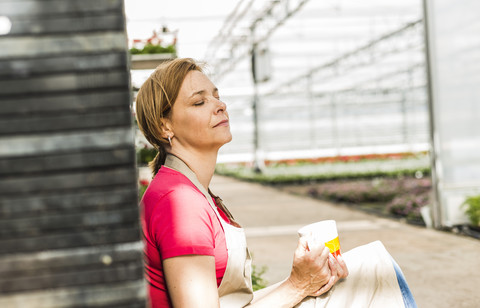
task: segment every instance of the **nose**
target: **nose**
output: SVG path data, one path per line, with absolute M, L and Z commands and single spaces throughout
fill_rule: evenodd
M 215 111 L 216 115 L 217 114 L 221 112 L 226 112 L 227 106 L 224 102 L 218 99 L 216 99 L 217 103 Z

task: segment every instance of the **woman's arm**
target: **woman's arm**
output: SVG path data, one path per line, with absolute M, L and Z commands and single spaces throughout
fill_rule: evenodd
M 215 261 L 213 256 L 193 255 L 186 255 L 166 259 L 162 262 L 168 290 L 173 306 L 177 308 L 188 307 L 188 308 L 195 307 L 201 308 L 204 307 L 212 308 L 219 307 L 219 302 L 216 278 Z
M 338 262 L 333 257 L 325 246 L 313 247 L 308 247 L 306 239 L 301 238 L 295 252 L 291 275 L 287 279 L 265 290 L 261 290 L 255 296 L 253 301 L 248 307 L 256 308 L 265 307 L 292 307 L 299 303 L 307 296 L 318 296 L 328 291 L 338 280 L 347 276 L 348 272 L 345 264 L 341 258 Z

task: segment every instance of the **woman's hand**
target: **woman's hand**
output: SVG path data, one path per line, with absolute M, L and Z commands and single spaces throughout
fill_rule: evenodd
M 286 280 L 262 290 L 255 292 L 253 301 L 247 306 L 253 308 L 276 307 L 280 308 L 285 307 L 293 307 L 303 300 L 306 296 L 318 296 L 328 291 L 340 279 L 347 277 L 348 270 L 343 259 L 339 256 L 337 261 L 331 254 L 328 248 L 323 245 L 309 247 L 305 238 L 300 238 L 297 248 L 294 255 L 294 259 L 291 274 Z
M 344 260 L 342 256 L 338 255 L 336 258 L 331 255 L 329 257 L 329 266 L 333 277 L 333 272 L 336 272 L 335 283 L 339 280 L 347 277 L 349 273 L 348 269 Z
M 342 266 L 337 261 L 329 259 L 331 255 L 329 249 L 322 245 L 309 247 L 306 238 L 301 237 L 299 241 L 298 245 L 295 251 L 292 269 L 290 276 L 287 280 L 303 297 L 312 296 L 318 296 L 328 291 L 334 284 L 338 280 L 345 275 L 346 266 Z

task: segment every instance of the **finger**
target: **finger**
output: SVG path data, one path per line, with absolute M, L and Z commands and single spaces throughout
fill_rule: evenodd
M 330 254 L 328 258 L 329 267 L 331 272 L 331 275 L 335 277 L 337 277 L 337 275 L 339 271 L 339 266 L 334 257 Z
M 336 281 L 335 277 L 333 276 L 331 276 L 327 284 L 326 284 L 321 288 L 317 291 L 312 294 L 312 296 L 318 296 L 323 294 L 327 292 L 332 288 Z
M 321 249 L 319 249 L 319 263 L 320 261 L 322 265 L 327 262 L 328 262 L 328 258 L 330 254 L 330 252 L 329 248 L 325 247 L 326 246 L 322 244 Z
M 340 255 L 338 255 L 337 258 L 338 263 L 342 269 L 343 271 L 343 276 L 341 277 L 346 278 L 349 274 L 349 272 L 346 264 L 342 256 Z
M 309 249 L 307 239 L 306 237 L 300 237 L 299 239 L 295 253 L 298 255 L 304 255 L 306 251 L 310 250 Z

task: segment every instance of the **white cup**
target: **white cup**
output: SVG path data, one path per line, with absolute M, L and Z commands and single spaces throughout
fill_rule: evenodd
M 305 226 L 298 230 L 299 237 L 306 237 L 309 245 L 318 245 L 323 244 L 330 249 L 330 252 L 336 257 L 341 254 L 340 251 L 340 246 L 337 228 L 335 220 L 326 220 L 314 223 Z

